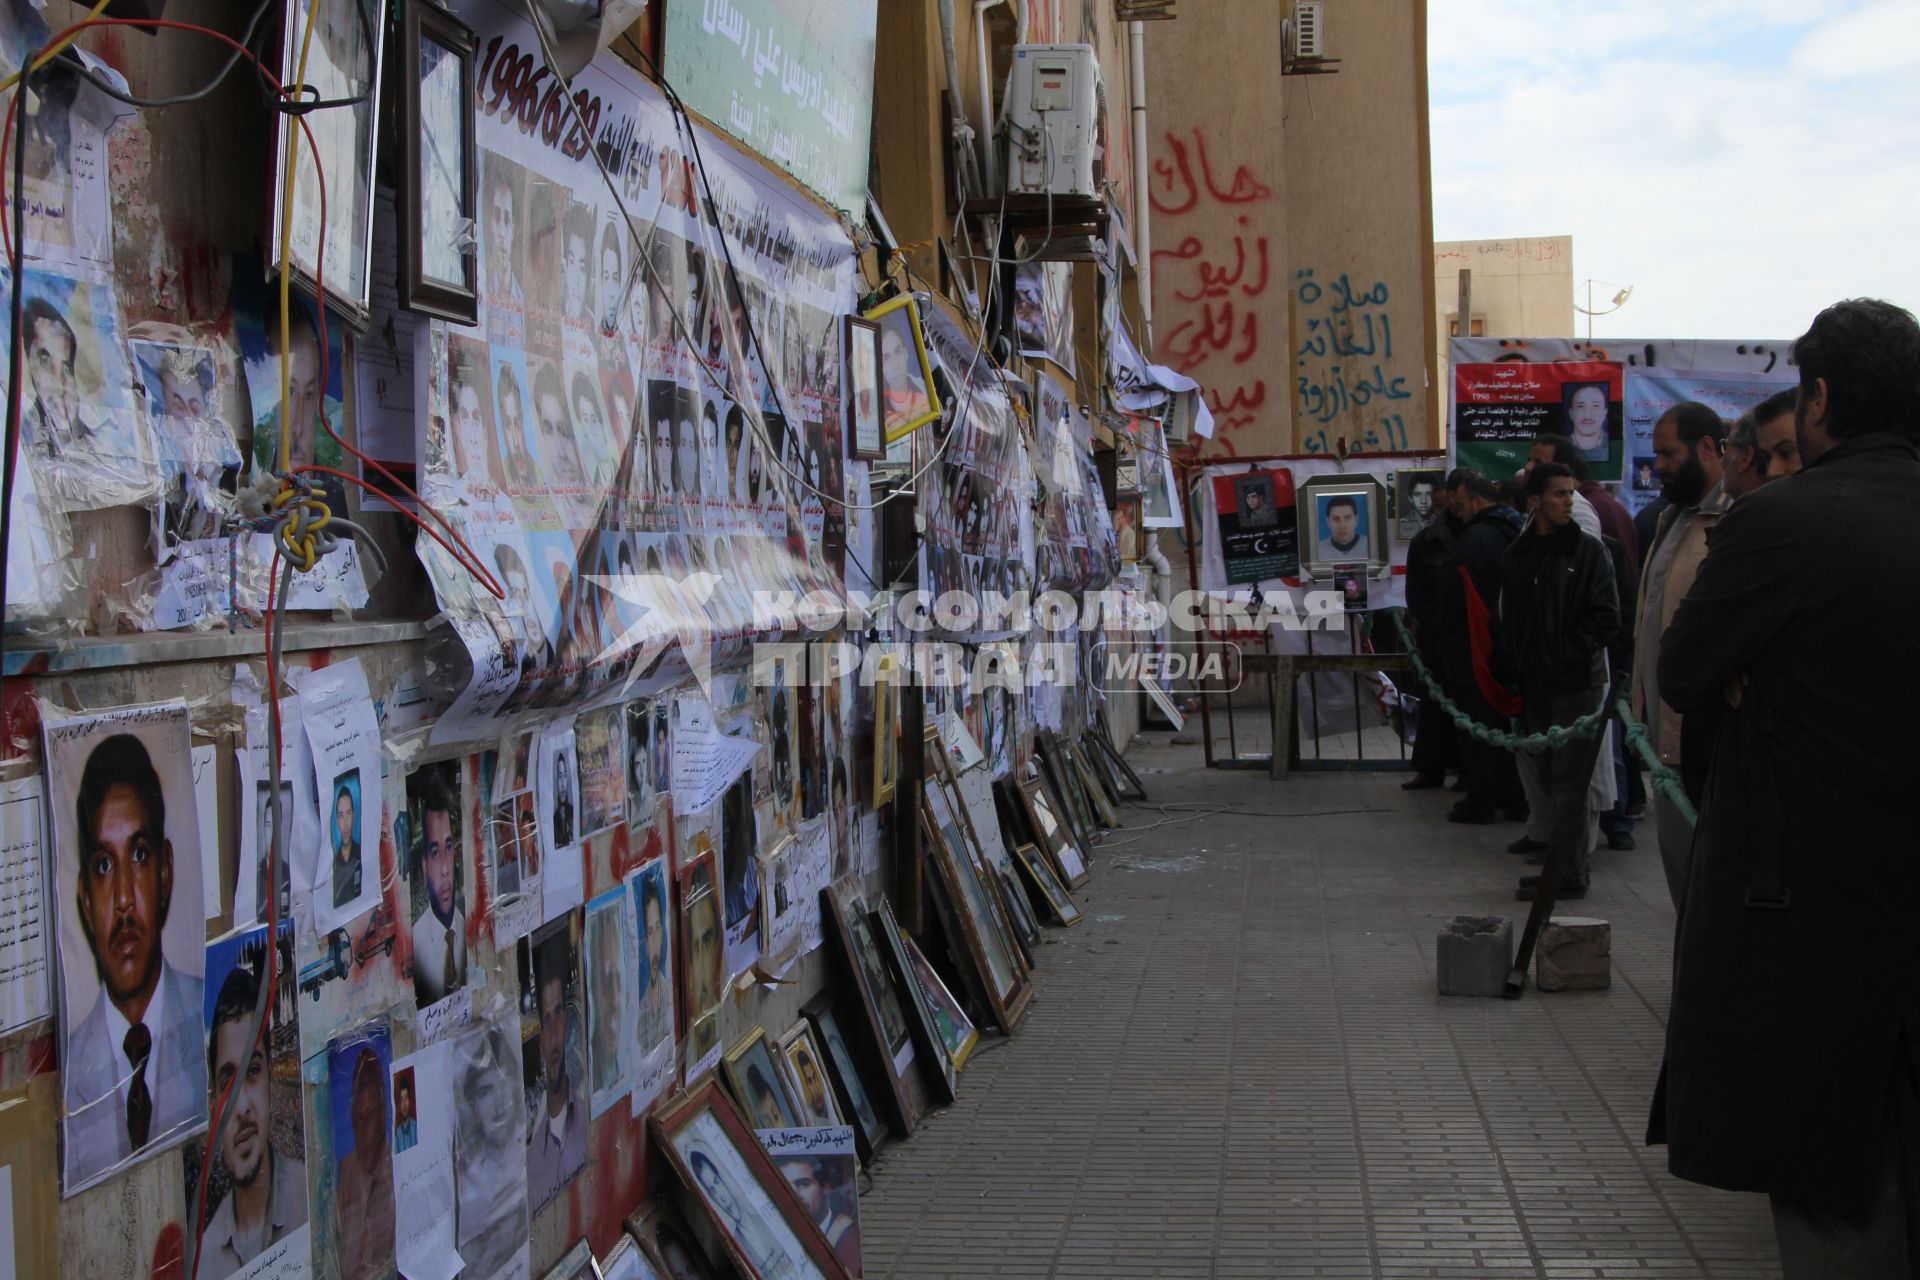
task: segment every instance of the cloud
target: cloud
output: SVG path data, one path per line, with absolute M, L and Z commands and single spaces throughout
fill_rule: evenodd
M 1484 0 L 1437 0 L 1430 12 L 1435 237 L 1441 240 L 1572 234 L 1576 284 L 1589 275 L 1636 286 L 1633 299 L 1618 316 L 1595 321 L 1596 336 L 1793 338 L 1820 307 L 1840 297 L 1869 293 L 1920 308 L 1920 243 L 1912 234 L 1911 194 L 1920 190 L 1920 78 L 1896 72 L 1920 60 L 1920 13 L 1912 3 L 1829 6 L 1813 22 L 1804 6 L 1707 0 L 1676 6 L 1626 0 L 1606 7 L 1532 4 L 1518 14 Z

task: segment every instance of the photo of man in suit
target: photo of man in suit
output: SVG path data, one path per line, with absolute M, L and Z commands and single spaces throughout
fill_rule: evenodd
M 570 1010 L 575 964 L 574 948 L 567 928 L 561 927 L 535 946 L 532 966 L 539 1012 L 539 1047 L 544 1103 L 536 1111 L 527 1149 L 529 1202 L 537 1214 L 585 1165 L 589 1111 L 577 1086 L 571 1079 L 567 1050 Z
M 426 906 L 412 924 L 414 986 L 417 1002 L 424 1008 L 465 985 L 467 961 L 464 916 L 458 879 L 460 844 L 454 817 L 457 807 L 453 786 L 455 767 L 450 762 L 423 767 L 408 779 L 409 810 L 416 815 L 422 829 L 415 838 L 419 871 L 426 885 Z
M 74 798 L 75 901 L 80 928 L 99 989 L 90 1009 L 70 1029 L 64 1046 L 65 1184 L 69 1194 L 132 1158 L 158 1149 L 204 1124 L 208 1110 L 202 979 L 182 971 L 162 947 L 176 882 L 174 847 L 167 822 L 168 798 L 146 741 L 132 732 L 101 737 L 87 753 Z M 197 842 L 189 834 L 182 861 L 182 896 L 191 905 L 199 903 Z M 190 790 L 173 829 L 190 833 L 195 825 Z M 67 984 L 76 983 L 76 959 L 70 947 L 63 952 Z M 185 708 L 178 719 L 185 754 Z

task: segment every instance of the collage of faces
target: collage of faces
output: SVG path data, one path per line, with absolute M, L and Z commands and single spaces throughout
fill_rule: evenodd
M 728 266 L 711 226 L 692 223 L 693 241 L 660 224 L 629 223 L 612 202 L 590 203 L 502 154 L 481 153 L 483 324 L 472 330 L 436 328 L 430 338 L 424 492 L 455 524 L 506 591 L 502 602 L 479 590 L 451 558 L 427 558 L 444 606 L 460 616 L 486 619 L 520 679 L 506 712 L 545 706 L 620 681 L 643 651 L 672 642 L 706 643 L 722 661 L 751 639 L 792 625 L 771 602 L 839 581 L 844 573 L 846 468 L 840 404 L 841 356 L 834 273 L 790 271 L 778 287 Z

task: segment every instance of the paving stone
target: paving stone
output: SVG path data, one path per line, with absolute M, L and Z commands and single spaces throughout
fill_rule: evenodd
M 1511 907 L 1512 827 L 1466 828 L 1444 822 L 1447 793 L 1401 793 L 1397 773 L 1299 773 L 1282 785 L 1247 770 L 1205 771 L 1199 749 L 1168 749 L 1164 735 L 1129 751 L 1153 799 L 1121 810 L 1128 827 L 1093 850 L 1093 880 L 1075 895 L 1086 917 L 1074 930 L 1049 929 L 1037 960 L 1035 1005 L 1015 1037 L 986 1040 L 960 1075 L 960 1098 L 880 1154 L 860 1201 L 866 1276 L 918 1280 L 952 1277 L 1354 1277 L 1644 1277 L 1648 1280 L 1776 1280 L 1779 1272 L 1765 1198 L 1722 1193 L 1671 1178 L 1663 1151 L 1639 1144 L 1663 1046 L 1674 924 L 1657 850 L 1596 853 L 1588 906 L 1610 923 L 1610 987 L 1576 999 L 1440 1000 L 1436 935 L 1453 916 L 1501 916 Z
M 1611 928 L 1607 921 L 1589 917 L 1554 915 L 1540 931 L 1536 951 L 1536 988 L 1545 992 L 1606 990 L 1611 986 Z

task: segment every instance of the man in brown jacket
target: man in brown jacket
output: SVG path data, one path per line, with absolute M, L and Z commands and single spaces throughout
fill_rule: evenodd
M 1656 422 L 1653 435 L 1657 471 L 1668 506 L 1660 518 L 1638 587 L 1632 709 L 1634 717 L 1645 725 L 1663 763 L 1680 768 L 1682 717 L 1659 699 L 1656 683 L 1663 634 L 1690 587 L 1707 552 L 1708 534 L 1732 503 L 1724 489 L 1722 444 L 1727 425 L 1709 406 L 1687 401 L 1669 409 Z M 1652 797 L 1657 838 L 1673 904 L 1678 911 L 1684 892 L 1692 828 L 1671 800 L 1657 793 Z

